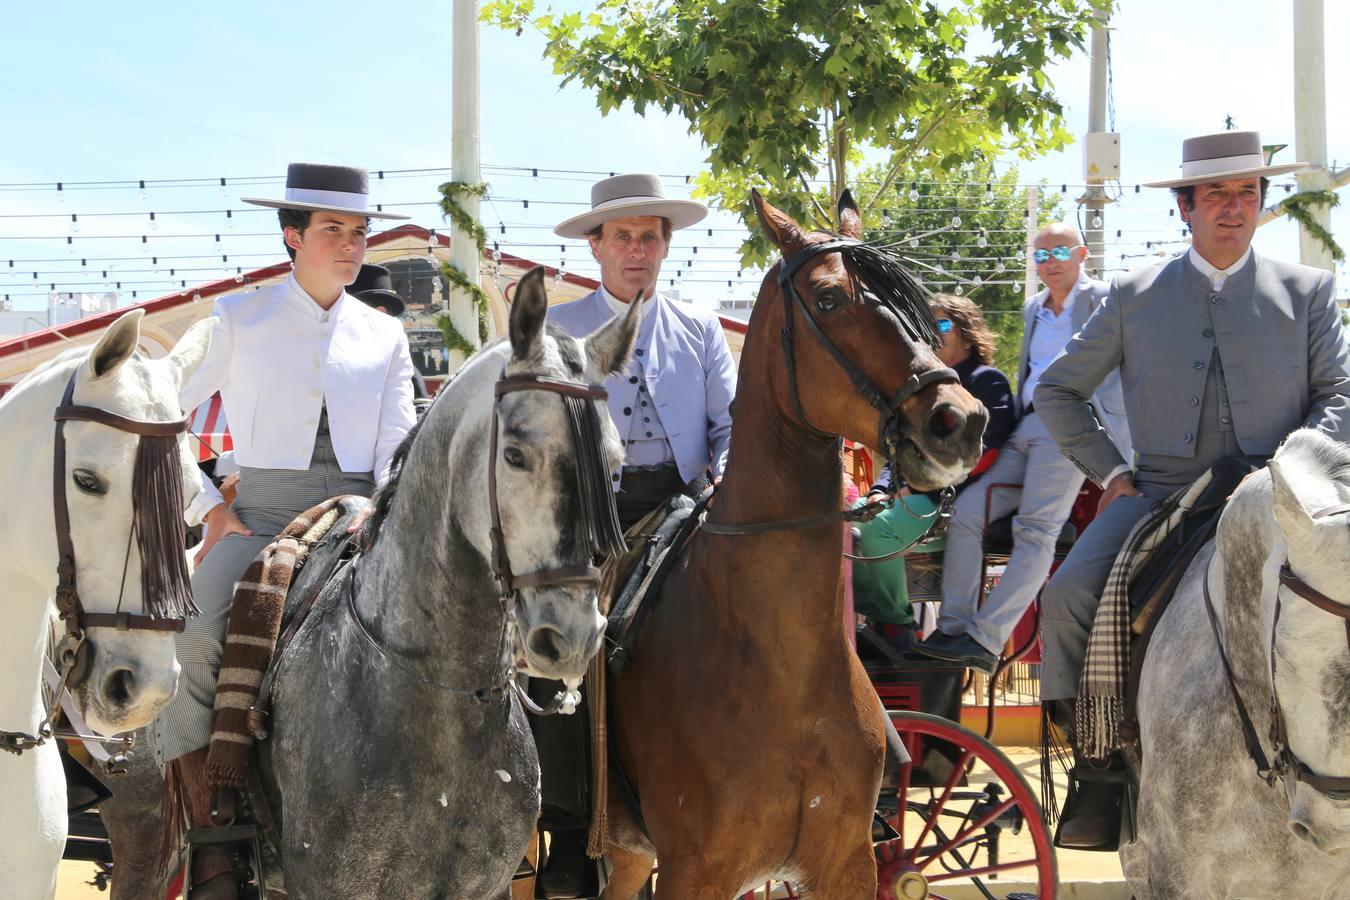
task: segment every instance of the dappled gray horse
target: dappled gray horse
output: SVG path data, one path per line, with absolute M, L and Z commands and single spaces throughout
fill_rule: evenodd
M 1350 708 L 1350 560 L 1350 449 L 1314 430 L 1295 431 L 1265 470 L 1248 477 L 1234 494 L 1220 521 L 1216 539 L 1196 557 L 1158 626 L 1144 664 L 1138 702 L 1143 761 L 1133 760 L 1140 779 L 1137 840 L 1121 849 L 1125 871 L 1136 898 L 1350 898 Z M 1249 752 L 1219 646 L 1232 670 L 1236 691 L 1252 725 L 1253 754 Z M 1255 758 L 1276 768 L 1269 780 L 1258 774 Z M 1273 740 L 1272 719 L 1282 720 L 1279 739 Z M 1206 585 L 1214 613 L 1213 627 L 1206 606 Z

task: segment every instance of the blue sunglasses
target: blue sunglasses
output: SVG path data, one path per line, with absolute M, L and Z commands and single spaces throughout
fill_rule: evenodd
M 936 320 L 936 322 L 939 332 L 943 334 L 947 334 L 952 330 L 953 324 L 951 320 L 947 318 L 941 318 Z
M 1037 264 L 1043 264 L 1049 261 L 1051 257 L 1061 262 L 1065 262 L 1071 259 L 1074 248 L 1062 245 L 1047 250 L 1045 249 L 1035 249 L 1033 257 Z

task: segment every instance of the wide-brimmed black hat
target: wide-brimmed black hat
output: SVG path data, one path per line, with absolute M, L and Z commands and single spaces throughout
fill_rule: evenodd
M 347 287 L 346 292 L 373 307 L 378 306 L 384 307 L 392 316 L 399 316 L 404 312 L 405 304 L 400 295 L 393 290 L 391 273 L 386 267 L 373 264 L 363 264 L 355 281 Z
M 324 164 L 292 163 L 288 167 L 284 199 L 240 198 L 243 202 L 266 207 L 307 211 L 326 211 L 384 219 L 401 220 L 410 218 L 405 215 L 374 210 L 370 208 L 368 171 L 363 168 Z

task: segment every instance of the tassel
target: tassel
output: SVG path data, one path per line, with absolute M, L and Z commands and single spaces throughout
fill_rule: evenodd
M 1052 706 L 1053 701 L 1046 701 L 1041 704 L 1041 755 L 1040 766 L 1042 811 L 1047 827 L 1053 826 L 1058 820 L 1060 814 L 1055 787 L 1055 777 L 1067 777 L 1073 765 L 1072 753 L 1066 736 L 1053 721 Z
M 200 614 L 193 601 L 185 549 L 185 523 L 181 512 L 184 508 L 181 461 L 177 436 L 141 435 L 137 449 L 133 473 L 134 528 L 142 567 L 142 607 L 153 617 L 174 618 Z
M 587 856 L 593 859 L 602 858 L 609 850 L 608 808 L 608 754 L 606 676 L 605 653 L 601 652 L 592 658 L 585 679 L 591 726 L 592 788 L 592 814 L 587 846 Z

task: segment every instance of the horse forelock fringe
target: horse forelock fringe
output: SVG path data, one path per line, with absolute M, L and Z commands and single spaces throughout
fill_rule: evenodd
M 139 440 L 133 468 L 134 527 L 142 569 L 142 601 L 144 610 L 152 616 L 173 618 L 199 614 L 193 601 L 185 551 L 185 523 L 180 511 L 184 509 L 182 473 L 177 436 L 141 435 Z
M 605 459 L 602 429 L 594 402 L 582 398 L 563 395 L 574 443 L 574 466 L 577 482 L 581 537 L 597 554 L 619 556 L 627 550 L 618 516 L 610 472 Z
M 1350 490 L 1350 447 L 1317 429 L 1303 428 L 1293 432 L 1275 456 L 1282 463 L 1288 462 L 1291 455 L 1303 465 L 1314 467 L 1344 490 Z
M 866 286 L 886 308 L 896 315 L 910 339 L 936 348 L 942 345 L 942 337 L 930 307 L 931 293 L 894 250 L 894 243 L 874 241 L 842 247 L 840 251 L 844 258 L 857 272 Z

